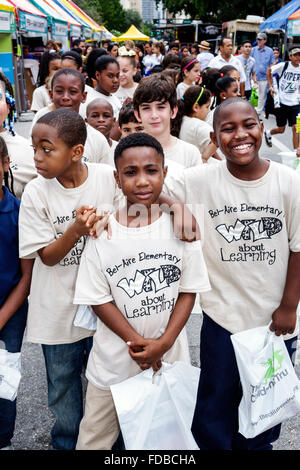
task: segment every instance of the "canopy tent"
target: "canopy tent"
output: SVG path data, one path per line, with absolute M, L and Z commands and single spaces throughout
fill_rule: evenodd
M 45 13 L 44 13 L 34 5 L 29 2 L 29 0 L 9 0 L 9 3 L 15 7 L 15 14 L 18 21 L 19 19 L 19 29 L 25 31 L 29 32 L 47 34 L 48 25 L 47 21 L 47 17 Z
M 150 38 L 142 33 L 133 25 L 130 26 L 130 27 L 125 33 L 118 37 L 112 37 L 112 40 L 115 41 L 136 40 L 143 40 L 148 41 Z
M 59 37 L 57 36 L 67 37 L 68 33 L 68 22 L 60 16 L 58 12 L 45 2 L 43 1 L 29 0 L 34 6 L 38 7 L 41 11 L 47 15 L 48 24 L 51 28 L 52 36 Z
M 64 19 L 68 22 L 68 24 L 70 32 L 70 36 L 73 37 L 80 37 L 81 35 L 81 28 L 82 24 L 79 22 L 65 10 L 54 1 L 56 0 L 44 0 L 45 4 L 46 3 L 50 6 Z
M 94 30 L 99 31 L 104 31 L 102 27 L 98 24 L 88 15 L 75 4 L 72 0 L 68 0 L 69 5 L 74 7 L 84 18 L 84 19 L 88 21 L 88 22 Z
M 61 0 L 53 0 L 54 2 L 78 23 L 79 23 L 81 27 L 79 32 L 78 28 L 76 28 L 72 27 L 71 32 L 71 37 L 74 37 L 79 38 L 84 35 L 84 30 L 90 27 L 88 25 L 79 15 L 78 16 L 69 5 L 68 2 Z
M 264 21 L 260 26 L 260 31 L 277 30 L 279 29 L 286 30 L 289 16 L 299 9 L 300 5 L 300 0 L 292 0 L 287 4 Z
M 300 8 L 292 14 L 289 18 L 288 20 L 287 31 L 287 36 L 290 37 L 296 36 L 300 36 Z
M 6 0 L 0 0 L 0 70 L 6 75 L 14 86 L 13 59 L 13 53 L 11 35 L 13 33 L 15 33 L 16 29 L 15 16 L 14 12 L 15 8 Z
M 10 33 L 15 32 L 16 28 L 15 21 L 15 17 L 14 12 L 15 8 L 6 0 L 0 0 L 0 13 L 1 11 L 0 20 L 0 32 L 6 33 Z
M 3 11 L 14 11 L 14 7 L 6 0 L 0 0 L 0 10 Z
M 100 31 L 100 27 L 98 24 L 96 29 L 96 24 L 92 23 L 85 13 L 77 7 L 74 6 L 73 2 L 72 2 L 65 0 L 53 0 L 58 4 L 70 14 L 74 18 L 81 23 L 82 27 L 82 35 L 87 39 L 92 37 L 93 33 L 94 30 Z

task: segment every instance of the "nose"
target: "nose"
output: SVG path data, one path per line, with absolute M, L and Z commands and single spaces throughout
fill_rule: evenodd
M 246 129 L 242 126 L 238 126 L 236 129 L 235 136 L 236 139 L 241 139 L 239 140 L 246 138 L 248 135 L 248 133 Z
M 139 173 L 136 183 L 137 188 L 138 187 L 141 187 L 148 186 L 149 183 L 148 182 L 147 176 L 144 172 L 140 172 L 142 173 Z
M 43 159 L 41 154 L 36 148 L 34 151 L 34 160 L 35 164 L 41 163 Z

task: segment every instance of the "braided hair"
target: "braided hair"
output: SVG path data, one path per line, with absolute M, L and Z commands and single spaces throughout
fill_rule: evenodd
M 11 168 L 9 166 L 9 170 L 6 172 L 4 172 L 4 184 L 13 195 L 15 196 L 14 190 L 13 187 L 13 176 Z M 6 157 L 8 157 L 8 150 L 5 142 L 3 138 L 0 135 L 0 153 L 1 163 L 3 166 Z
M 0 73 L 0 93 L 4 93 L 5 95 L 6 103 L 8 104 L 9 108 L 9 112 L 4 122 L 3 123 L 3 127 L 8 129 L 14 137 L 15 134 L 13 128 L 14 121 L 15 123 L 17 119 L 16 107 L 15 104 L 14 93 L 12 85 L 8 78 L 1 72 Z

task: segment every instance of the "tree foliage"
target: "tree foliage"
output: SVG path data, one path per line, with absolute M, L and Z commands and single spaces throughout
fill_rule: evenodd
M 162 0 L 164 7 L 171 13 L 175 14 L 184 11 L 184 13 L 190 15 L 192 19 L 198 19 L 204 22 L 222 22 L 237 19 L 245 19 L 247 15 L 255 15 L 262 16 L 266 18 L 270 16 L 282 6 L 290 0 L 248 0 L 244 2 L 237 0 L 223 1 L 225 0 Z
M 121 4 L 119 0 L 75 0 L 77 5 L 81 8 L 93 19 L 99 24 L 103 24 L 108 30 L 123 30 L 125 21 L 125 11 Z

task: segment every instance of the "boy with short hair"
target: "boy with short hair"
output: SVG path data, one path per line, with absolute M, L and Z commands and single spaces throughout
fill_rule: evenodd
M 288 351 L 292 353 L 298 329 L 296 310 L 299 302 L 300 288 L 300 198 L 299 187 L 300 179 L 294 171 L 283 165 L 258 157 L 262 141 L 263 127 L 252 104 L 239 98 L 231 98 L 223 102 L 214 112 L 214 131 L 210 137 L 226 157 L 226 161 L 214 166 L 207 165 L 191 169 L 185 169 L 183 175 L 169 187 L 169 193 L 184 202 L 196 205 L 203 204 L 205 233 L 202 246 L 205 259 L 211 279 L 212 291 L 200 295 L 203 312 L 200 346 L 201 373 L 192 430 L 200 449 L 272 449 L 271 443 L 279 437 L 280 425 L 275 427 L 252 439 L 247 439 L 238 433 L 238 408 L 242 395 L 238 370 L 230 335 L 244 330 L 270 324 L 270 329 L 278 335 L 284 334 Z
M 257 81 L 255 73 L 255 59 L 252 57 L 250 55 L 252 49 L 252 45 L 250 40 L 246 40 L 242 43 L 241 50 L 241 54 L 237 55 L 236 57 L 241 63 L 244 69 L 246 77 L 245 86 L 245 95 L 247 100 L 250 100 L 252 87 L 251 80 L 257 85 Z
M 118 120 L 121 133 L 121 138 L 123 138 L 133 133 L 142 132 L 144 131 L 144 129 L 140 122 L 136 119 L 136 117 L 134 113 L 134 109 L 132 101 L 130 102 L 129 102 L 125 105 L 123 105 L 120 111 Z
M 265 132 L 265 139 L 268 146 L 272 148 L 272 135 L 280 134 L 284 133 L 287 122 L 292 129 L 293 147 L 296 150 L 299 146 L 299 134 L 296 129 L 296 118 L 300 111 L 300 47 L 294 47 L 289 52 L 289 62 L 281 62 L 274 65 L 267 71 L 267 76 L 268 82 L 272 96 L 277 92 L 279 96 L 280 107 L 275 109 L 275 114 L 277 127 Z M 274 82 L 273 75 L 278 74 L 278 90 L 274 89 L 273 80 Z
M 26 185 L 21 202 L 19 221 L 20 258 L 35 258 L 31 286 L 27 327 L 27 341 L 42 344 L 47 373 L 49 409 L 54 413 L 56 420 L 51 432 L 53 449 L 74 450 L 77 439 L 79 426 L 82 415 L 82 393 L 81 370 L 92 343 L 92 331 L 73 325 L 77 307 L 73 305 L 74 290 L 78 268 L 86 240 L 98 218 L 95 213 L 97 208 L 109 210 L 118 205 L 118 192 L 111 167 L 100 163 L 95 164 L 82 161 L 87 133 L 85 122 L 77 112 L 64 109 L 57 109 L 41 117 L 35 125 L 32 132 L 32 139 L 35 163 L 39 176 Z
M 80 426 L 77 450 L 99 450 L 110 449 L 119 434 L 119 426 L 110 386 L 131 377 L 148 368 L 160 369 L 162 360 L 172 363 L 177 360 L 189 362 L 189 351 L 184 326 L 192 310 L 196 293 L 205 291 L 210 288 L 200 242 L 188 244 L 174 237 L 170 215 L 161 212 L 158 201 L 167 171 L 164 162 L 163 150 L 158 141 L 149 135 L 142 133 L 128 136 L 121 140 L 115 151 L 115 177 L 126 198 L 126 205 L 110 217 L 112 236 L 108 241 L 106 232 L 96 240 L 89 241 L 83 256 L 77 280 L 74 303 L 92 306 L 99 320 L 86 373 L 88 380 L 85 414 Z
M 88 104 L 86 111 L 86 122 L 92 127 L 103 134 L 107 141 L 110 147 L 110 152 L 102 162 L 114 166 L 114 151 L 118 143 L 118 142 L 110 138 L 111 131 L 115 125 L 115 120 L 114 116 L 113 109 L 110 103 L 102 98 L 97 98 Z
M 179 139 L 171 134 L 171 119 L 174 119 L 177 113 L 177 103 L 176 88 L 171 78 L 159 73 L 148 76 L 142 79 L 137 88 L 134 95 L 133 100 L 136 118 L 143 124 L 144 131 L 156 138 L 162 144 L 166 160 L 172 160 L 186 167 L 194 166 L 203 163 L 199 149 L 194 145 Z

